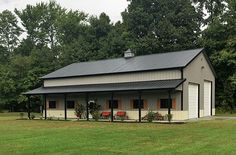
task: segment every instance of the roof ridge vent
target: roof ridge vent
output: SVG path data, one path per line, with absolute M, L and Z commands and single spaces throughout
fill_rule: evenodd
M 127 58 L 125 59 L 130 58 L 131 58 L 135 56 L 133 52 L 132 53 L 131 49 L 128 49 L 128 50 L 124 52 L 124 58 Z

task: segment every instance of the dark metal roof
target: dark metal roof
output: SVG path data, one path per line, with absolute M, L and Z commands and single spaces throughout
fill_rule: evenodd
M 58 78 L 69 77 L 82 76 L 102 74 L 112 74 L 117 73 L 134 72 L 141 71 L 156 70 L 165 69 L 178 68 L 185 67 L 192 60 L 202 51 L 203 51 L 203 48 L 199 48 L 201 49 L 196 49 L 181 51 L 165 53 L 154 54 L 142 56 L 137 56 L 129 59 L 123 58 L 112 59 L 95 61 L 88 62 L 74 63 L 65 67 L 55 71 L 42 77 L 43 79 Z
M 53 87 L 41 87 L 25 93 L 23 94 L 27 95 L 46 94 L 66 93 L 77 93 L 96 92 L 101 92 L 120 91 L 129 91 L 148 90 L 153 90 L 170 89 L 174 89 L 176 88 L 186 80 L 184 79 L 176 79 L 174 80 L 161 80 L 155 81 L 135 82 L 120 83 L 100 84 L 83 85 L 73 86 Z

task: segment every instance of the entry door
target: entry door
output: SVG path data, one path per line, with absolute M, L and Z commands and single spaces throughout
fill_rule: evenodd
M 205 81 L 204 84 L 204 116 L 210 116 L 211 114 L 211 82 Z
M 189 84 L 188 87 L 188 95 L 189 111 L 189 119 L 196 118 L 198 118 L 198 94 L 199 96 L 198 92 L 198 88 L 199 89 L 197 84 Z

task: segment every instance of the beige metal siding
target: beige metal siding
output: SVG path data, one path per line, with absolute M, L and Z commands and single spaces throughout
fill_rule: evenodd
M 146 72 L 128 73 L 122 74 L 102 75 L 90 76 L 82 77 L 66 78 L 56 79 L 52 79 L 44 80 L 44 87 L 61 86 L 77 85 L 92 84 L 114 83 L 130 82 L 143 81 L 161 80 L 170 79 L 180 79 L 181 77 L 181 71 L 179 70 L 168 70 L 166 71 L 152 71 Z
M 204 82 L 205 80 L 213 82 L 212 83 L 212 104 L 213 114 L 214 116 L 215 102 L 215 78 L 213 73 L 210 68 L 210 67 L 205 58 L 203 53 L 201 53 L 183 70 L 183 77 L 187 79 L 186 80 L 183 85 L 183 106 L 184 106 L 183 110 L 188 110 L 188 85 L 189 83 L 193 83 L 200 84 L 200 116 L 202 116 L 201 111 L 203 111 L 204 107 Z

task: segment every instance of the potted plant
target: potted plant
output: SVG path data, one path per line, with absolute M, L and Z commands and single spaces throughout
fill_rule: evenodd
M 75 115 L 77 116 L 78 120 L 80 119 L 85 110 L 85 108 L 83 104 L 81 104 L 77 103 L 75 107 Z

